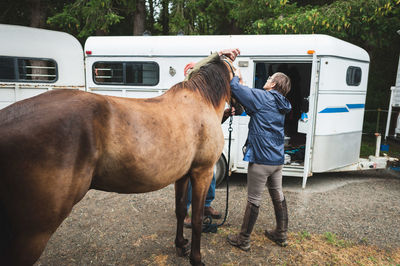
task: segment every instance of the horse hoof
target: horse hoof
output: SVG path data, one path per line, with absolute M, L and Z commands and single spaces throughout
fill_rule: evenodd
M 186 238 L 185 241 L 182 247 L 178 247 L 178 245 L 176 248 L 177 256 L 182 257 L 187 257 L 189 255 L 190 251 L 190 245 L 188 240 Z

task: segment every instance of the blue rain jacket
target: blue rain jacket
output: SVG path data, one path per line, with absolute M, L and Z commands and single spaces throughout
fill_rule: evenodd
M 263 89 L 250 88 L 239 83 L 239 77 L 233 77 L 230 84 L 232 92 L 236 98 L 245 108 L 247 113 L 250 117 L 248 137 L 246 143 L 247 157 L 249 162 L 267 165 L 282 165 L 284 162 L 284 126 L 285 114 L 291 111 L 291 104 L 285 97 L 275 90 L 267 91 Z

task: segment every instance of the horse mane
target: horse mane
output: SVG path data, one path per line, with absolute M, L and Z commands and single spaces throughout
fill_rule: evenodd
M 199 92 L 202 97 L 204 98 L 215 107 L 216 107 L 221 103 L 221 99 L 227 101 L 231 97 L 230 86 L 230 76 L 227 68 L 223 62 L 220 58 L 219 58 L 201 67 L 197 72 L 193 73 L 190 79 L 186 81 L 181 82 L 173 86 L 169 91 L 176 91 L 186 89 Z

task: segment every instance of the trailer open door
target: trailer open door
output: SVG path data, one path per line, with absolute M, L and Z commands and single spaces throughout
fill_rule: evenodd
M 310 92 L 308 99 L 309 105 L 309 110 L 307 114 L 308 118 L 305 122 L 301 121 L 298 123 L 305 123 L 302 125 L 303 130 L 306 134 L 306 142 L 305 149 L 304 166 L 303 177 L 302 188 L 305 188 L 308 177 L 312 175 L 311 167 L 313 151 L 314 135 L 316 123 L 316 113 L 318 93 L 319 75 L 320 64 L 316 53 L 314 51 L 313 56 L 311 73 Z

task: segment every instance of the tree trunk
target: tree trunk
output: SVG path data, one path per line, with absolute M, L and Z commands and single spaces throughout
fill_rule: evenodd
M 148 23 L 148 28 L 147 28 L 153 35 L 154 33 L 154 26 L 155 22 L 154 17 L 154 1 L 152 0 L 148 0 L 149 6 Z
M 169 0 L 162 0 L 161 22 L 162 26 L 162 34 L 164 35 L 168 35 L 169 33 Z
M 32 27 L 39 28 L 43 28 L 45 25 L 44 21 L 45 15 L 45 11 L 46 11 L 44 6 L 41 6 L 41 0 L 30 0 L 31 10 L 31 17 L 30 26 Z
M 133 35 L 142 35 L 145 29 L 145 21 L 146 15 L 145 4 L 145 0 L 137 0 L 136 7 L 134 14 L 134 20 L 133 31 Z
M 106 34 L 106 32 L 105 31 L 100 29 L 96 29 L 95 33 L 96 31 L 95 35 L 96 33 L 96 36 L 105 36 Z
M 31 17 L 30 26 L 32 27 L 39 28 L 43 28 L 45 25 L 44 21 L 45 15 L 45 7 L 41 5 L 41 0 L 30 0 L 31 10 Z M 49 71 L 45 68 L 41 67 L 46 67 L 46 63 L 45 61 L 35 60 L 29 60 L 30 66 L 31 76 L 27 79 L 36 80 L 43 80 L 43 78 L 39 75 L 47 75 Z

